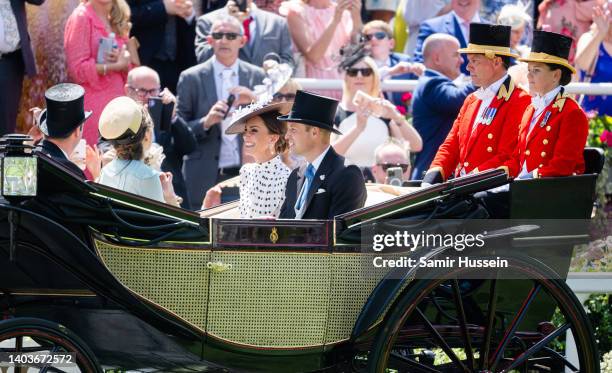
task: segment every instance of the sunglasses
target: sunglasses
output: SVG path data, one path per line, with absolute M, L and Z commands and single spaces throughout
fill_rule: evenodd
M 380 32 L 375 32 L 371 34 L 364 34 L 361 36 L 361 40 L 364 41 L 370 41 L 374 38 L 378 40 L 383 40 L 388 37 L 388 34 L 386 32 L 378 31 Z
M 236 39 L 240 36 L 238 33 L 230 32 L 225 32 L 227 33 L 221 32 L 213 32 L 212 34 L 212 38 L 215 40 L 220 40 L 225 36 L 226 39 L 231 41 Z
M 372 68 L 367 67 L 369 68 L 350 68 L 346 69 L 346 74 L 351 77 L 356 77 L 360 72 L 363 77 L 367 77 L 372 76 L 373 72 Z
M 409 164 L 399 163 L 386 163 L 382 164 L 378 164 L 376 165 L 380 166 L 386 173 L 387 169 L 395 167 L 401 167 L 402 171 L 402 172 L 406 172 L 410 166 Z
M 296 94 L 291 93 L 285 94 L 277 93 L 273 95 L 273 100 L 276 101 L 283 101 L 283 100 L 287 101 L 291 101 L 295 100 Z
M 147 89 L 132 87 L 133 86 L 128 86 L 129 89 L 137 95 L 142 96 L 155 96 L 159 95 L 160 91 L 160 88 Z

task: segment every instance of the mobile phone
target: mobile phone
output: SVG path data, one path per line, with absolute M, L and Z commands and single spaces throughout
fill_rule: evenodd
M 385 182 L 385 184 L 387 184 L 395 186 L 402 186 L 402 184 L 403 172 L 401 167 L 391 167 L 387 169 L 387 176 Z
M 172 114 L 174 107 L 174 103 L 172 102 L 166 104 L 162 103 L 161 97 L 150 97 L 148 100 L 148 109 L 154 124 L 155 129 L 158 131 L 170 131 L 172 123 Z
M 230 111 L 233 104 L 236 98 L 234 94 L 230 94 L 227 99 L 226 103 L 228 107 L 228 108 L 223 117 L 223 119 L 226 119 L 227 116 Z
M 247 0 L 234 0 L 240 12 L 246 12 L 247 6 Z

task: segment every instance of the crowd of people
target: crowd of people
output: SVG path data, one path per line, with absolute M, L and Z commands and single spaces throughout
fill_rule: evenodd
M 531 4 L 471 0 L 431 1 L 289 0 L 271 3 L 254 0 L 230 0 L 213 10 L 188 0 L 82 0 L 66 21 L 63 41 L 68 81 L 50 88 L 45 94 L 46 104 L 29 133 L 41 141 L 41 151 L 58 158 L 80 176 L 162 202 L 195 210 L 238 199 L 241 217 L 273 216 L 291 218 L 327 217 L 362 206 L 365 201 L 364 181 L 386 182 L 389 169 L 400 169 L 404 179 L 423 180 L 424 185 L 489 169 L 502 168 L 512 177 L 523 178 L 570 175 L 583 172 L 582 153 L 588 130 L 585 110 L 611 115 L 612 106 L 607 96 L 583 97 L 576 101 L 562 88 L 571 81 L 611 82 L 612 4 L 601 0 L 544 0 L 533 15 Z M 29 40 L 23 0 L 0 1 L 0 86 L 6 93 L 0 105 L 0 132 L 13 132 L 24 74 L 35 75 L 34 58 Z M 306 93 L 293 79 L 277 72 L 287 65 L 296 77 L 342 80 L 342 91 L 321 90 Z M 388 79 L 419 79 L 411 101 L 401 92 L 382 92 L 381 81 Z M 69 160 L 75 153 L 84 158 L 79 169 Z M 239 192 L 224 187 L 230 179 L 238 180 Z M 45 1 L 26 0 L 35 5 Z M 565 14 L 560 25 L 558 15 Z

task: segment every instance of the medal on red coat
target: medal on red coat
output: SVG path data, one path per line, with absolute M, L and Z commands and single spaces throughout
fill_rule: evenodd
M 540 125 L 540 127 L 544 127 L 549 119 L 551 115 L 551 111 L 547 111 L 544 115 L 544 117 Z

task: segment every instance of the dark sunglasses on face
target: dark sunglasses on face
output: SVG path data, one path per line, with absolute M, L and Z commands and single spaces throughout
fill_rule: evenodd
M 155 96 L 159 95 L 160 91 L 160 88 L 146 89 L 142 88 L 138 88 L 130 86 L 128 86 L 129 89 L 137 95 L 142 96 Z
M 278 101 L 283 101 L 283 100 L 287 101 L 291 101 L 295 100 L 296 94 L 291 93 L 285 94 L 277 93 L 273 95 L 273 100 Z
M 383 40 L 388 37 L 387 33 L 380 31 L 379 32 L 375 32 L 371 34 L 363 34 L 362 37 L 362 41 L 370 41 L 374 38 L 378 40 Z
M 238 33 L 230 32 L 225 32 L 227 33 L 221 32 L 216 32 L 212 33 L 212 38 L 216 40 L 220 40 L 225 36 L 226 39 L 229 40 L 233 40 L 237 39 L 239 35 Z
M 386 173 L 387 169 L 395 167 L 401 167 L 402 171 L 402 172 L 406 172 L 410 166 L 409 164 L 399 163 L 386 163 L 382 164 L 378 164 L 376 165 L 380 166 Z
M 372 68 L 367 67 L 369 68 L 350 68 L 346 69 L 346 74 L 351 77 L 356 77 L 360 71 L 363 77 L 367 77 L 372 76 L 373 72 Z

